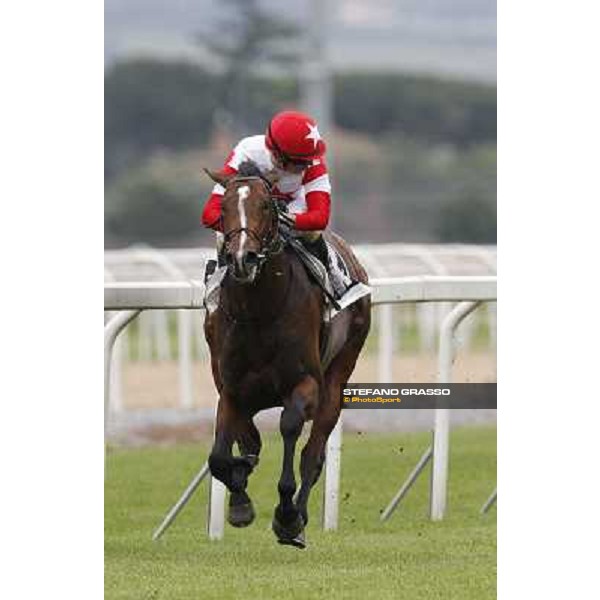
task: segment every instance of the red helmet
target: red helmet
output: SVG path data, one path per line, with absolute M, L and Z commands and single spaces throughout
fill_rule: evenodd
M 320 157 L 325 154 L 326 145 L 318 130 L 316 121 L 304 113 L 295 111 L 285 111 L 277 114 L 272 118 L 267 129 L 266 138 L 266 144 L 269 149 L 275 151 L 283 157 L 292 160 L 296 159 L 309 161 Z

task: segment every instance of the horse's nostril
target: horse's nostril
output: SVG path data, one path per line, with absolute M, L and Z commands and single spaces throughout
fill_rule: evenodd
M 245 256 L 245 264 L 249 266 L 255 266 L 258 262 L 258 255 L 256 252 L 252 251 L 248 251 Z

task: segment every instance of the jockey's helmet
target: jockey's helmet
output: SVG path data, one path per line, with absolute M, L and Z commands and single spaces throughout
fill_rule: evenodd
M 298 163 L 308 163 L 324 155 L 326 150 L 326 145 L 319 132 L 316 121 L 307 114 L 296 111 L 283 111 L 275 115 L 271 120 L 268 126 L 266 136 L 266 145 L 271 151 L 276 153 L 287 162 Z

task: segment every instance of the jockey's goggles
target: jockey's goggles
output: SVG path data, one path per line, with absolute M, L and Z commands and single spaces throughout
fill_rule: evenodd
M 279 153 L 277 155 L 280 161 L 283 163 L 284 167 L 287 165 L 291 165 L 297 167 L 307 168 L 311 165 L 313 161 L 312 159 L 292 158 Z

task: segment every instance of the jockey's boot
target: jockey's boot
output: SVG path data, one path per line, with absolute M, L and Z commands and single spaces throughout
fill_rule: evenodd
M 205 269 L 204 277 L 204 281 L 205 287 L 208 282 L 215 272 L 217 267 L 217 260 L 213 259 L 209 259 L 206 264 Z
M 226 264 L 223 245 L 218 245 L 217 252 L 217 260 L 211 259 L 207 261 L 205 271 L 204 280 L 205 288 L 204 305 L 207 311 L 211 313 L 219 306 L 220 286 L 226 272 Z
M 204 276 L 204 282 L 206 286 L 210 279 L 215 273 L 217 270 L 217 268 L 221 268 L 226 266 L 226 262 L 224 252 L 218 252 L 217 259 L 209 259 L 206 264 Z
M 345 288 L 344 282 L 339 279 L 331 268 L 332 264 L 330 252 L 323 235 L 317 235 L 319 236 L 313 239 L 306 237 L 301 237 L 300 239 L 305 248 L 322 263 L 326 271 L 336 300 L 342 295 Z M 349 279 L 348 284 L 351 283 Z
M 322 263 L 327 270 L 329 270 L 328 265 L 328 251 L 326 243 L 322 235 L 319 235 L 316 239 L 312 240 L 307 237 L 299 237 L 300 240 L 306 249 Z
M 318 258 L 324 265 L 329 276 L 336 300 L 340 306 L 340 310 L 344 308 L 364 296 L 370 294 L 370 287 L 358 281 L 354 281 L 344 273 L 338 262 L 338 258 L 332 248 L 327 245 L 323 235 L 319 235 L 317 239 L 312 242 L 303 237 L 302 242 L 309 252 Z

